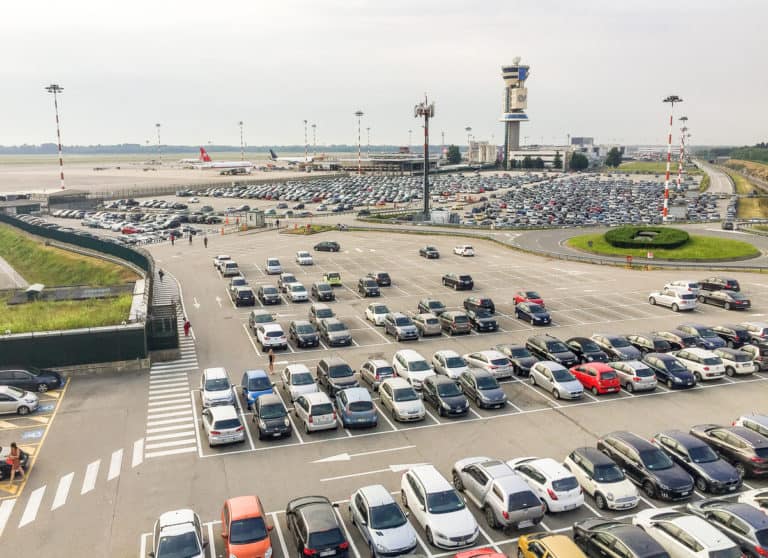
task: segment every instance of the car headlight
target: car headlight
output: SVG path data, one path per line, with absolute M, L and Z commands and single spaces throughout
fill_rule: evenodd
M 259 419 L 258 424 L 258 426 L 262 429 L 266 429 L 266 423 L 261 419 Z
M 446 535 L 440 532 L 434 530 L 433 535 L 442 538 L 447 538 Z
M 389 552 L 389 549 L 385 546 L 384 545 L 379 543 L 375 543 L 375 545 L 376 549 L 380 552 L 386 553 Z
M 610 492 L 606 494 L 606 496 L 607 500 L 612 501 L 614 500 L 614 495 Z
M 450 410 L 451 406 L 444 402 L 441 402 L 441 406 L 443 409 Z
M 29 404 L 33 404 L 37 402 L 37 399 L 31 398 L 27 399 L 25 399 L 24 402 Z
M 271 558 L 273 552 L 271 546 L 266 550 L 265 554 L 265 558 Z
M 674 377 L 673 380 L 674 383 L 680 383 L 683 381 L 678 377 Z
M 286 427 L 290 426 L 290 422 L 288 418 L 286 417 L 284 420 L 284 426 Z

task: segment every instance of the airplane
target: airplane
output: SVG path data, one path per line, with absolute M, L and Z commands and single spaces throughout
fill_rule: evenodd
M 200 155 L 198 159 L 183 159 L 179 162 L 189 164 L 194 168 L 201 169 L 215 169 L 219 170 L 236 169 L 245 169 L 249 170 L 255 167 L 251 161 L 213 161 L 210 156 L 203 147 L 200 147 Z
M 290 164 L 303 164 L 310 163 L 314 161 L 314 157 L 310 156 L 306 157 L 278 157 L 276 153 L 271 149 L 269 150 L 271 161 L 279 161 L 286 162 Z

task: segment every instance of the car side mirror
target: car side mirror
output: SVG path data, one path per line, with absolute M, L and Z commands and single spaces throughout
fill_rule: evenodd
M 209 541 L 204 541 L 202 546 L 204 550 L 205 549 L 208 548 L 209 545 Z
M 154 552 L 150 552 L 146 555 L 150 558 L 155 558 L 155 554 Z
M 273 381 L 270 385 L 272 386 L 270 387 L 276 387 L 276 385 Z
M 339 504 L 338 503 L 334 503 L 331 505 L 335 508 L 339 508 Z
M 360 522 L 361 525 L 363 526 L 367 526 L 367 521 L 365 519 L 361 519 Z
M 682 456 L 683 461 L 686 461 L 684 462 L 689 463 L 691 460 L 689 456 L 685 455 L 686 456 Z

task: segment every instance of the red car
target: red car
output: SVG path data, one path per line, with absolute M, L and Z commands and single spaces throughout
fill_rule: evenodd
M 571 373 L 576 377 L 583 386 L 585 390 L 591 390 L 594 395 L 609 393 L 616 393 L 620 391 L 620 383 L 617 375 L 614 369 L 608 365 L 603 363 L 590 363 L 575 366 L 570 369 Z
M 528 290 L 522 290 L 516 292 L 513 299 L 515 304 L 522 302 L 530 302 L 538 304 L 544 306 L 544 302 L 540 295 L 536 291 Z
M 126 226 L 121 229 L 122 234 L 135 234 L 139 232 L 135 227 L 131 226 Z
M 461 552 L 455 554 L 454 558 L 507 558 L 505 554 L 498 553 L 492 549 L 487 547 L 477 548 Z

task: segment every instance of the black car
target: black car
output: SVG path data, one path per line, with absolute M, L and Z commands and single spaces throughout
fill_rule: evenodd
M 566 340 L 566 344 L 571 351 L 576 355 L 581 363 L 596 362 L 606 363 L 609 362 L 609 357 L 595 342 L 588 338 L 584 337 L 574 337 Z
M 697 384 L 694 376 L 677 358 L 670 354 L 662 353 L 648 353 L 642 356 L 642 362 L 648 366 L 654 373 L 658 381 L 665 384 L 669 389 L 682 388 L 692 388 Z
M 492 314 L 496 313 L 495 312 L 495 305 L 492 299 L 486 297 L 474 296 L 470 296 L 464 300 L 463 304 L 464 310 L 477 310 L 482 309 L 486 310 Z
M 694 425 L 690 430 L 690 434 L 712 446 L 714 450 L 737 469 L 741 476 L 763 477 L 768 475 L 768 439 L 752 430 L 741 426 L 720 426 L 712 424 Z
M 283 403 L 279 396 L 275 394 L 267 394 L 257 397 L 254 407 L 253 423 L 257 425 L 259 439 L 279 438 L 290 436 L 292 431 L 291 423 L 287 416 L 287 412 Z
M 319 345 L 319 335 L 316 329 L 309 321 L 303 320 L 294 320 L 290 322 L 288 330 L 288 339 L 294 341 L 298 347 L 314 347 Z
M 678 325 L 677 329 L 688 334 L 697 336 L 701 341 L 699 345 L 702 348 L 709 350 L 724 347 L 725 343 L 715 331 L 711 327 L 700 324 L 692 323 L 686 323 Z
M 232 300 L 236 307 L 243 306 L 255 306 L 256 302 L 256 298 L 252 289 L 246 285 L 242 287 L 237 287 L 231 290 L 230 293 Z
M 551 316 L 544 306 L 530 302 L 520 302 L 515 307 L 515 318 L 526 321 L 533 325 L 549 325 L 551 322 Z
M 257 291 L 257 297 L 261 303 L 265 305 L 280 304 L 281 298 L 277 288 L 271 285 L 260 285 Z
M 338 242 L 332 241 L 324 241 L 314 245 L 314 251 L 338 252 L 340 251 L 340 246 Z
M 2 366 L 0 369 L 0 385 L 4 385 L 16 387 L 23 390 L 38 392 L 45 392 L 51 389 L 61 388 L 64 384 L 64 380 L 61 374 L 55 371 L 27 366 Z
M 670 430 L 656 433 L 651 441 L 656 447 L 663 450 L 673 461 L 684 469 L 693 477 L 696 488 L 701 492 L 728 493 L 737 491 L 742 483 L 742 477 L 734 467 L 724 460 L 703 441 L 692 435 L 678 430 Z
M 421 299 L 418 304 L 417 309 L 418 313 L 431 313 L 439 317 L 442 313 L 446 311 L 446 308 L 444 304 L 438 300 L 434 299 Z
M 440 256 L 439 251 L 436 247 L 432 246 L 425 246 L 420 248 L 419 249 L 419 255 L 428 259 L 439 259 Z
M 328 395 L 333 398 L 339 390 L 360 386 L 355 376 L 355 372 L 347 362 L 338 357 L 330 357 L 319 360 L 316 370 L 316 374 L 318 385 L 325 388 Z
M 574 541 L 585 553 L 589 558 L 598 558 L 620 556 L 627 558 L 669 558 L 669 555 L 659 543 L 642 529 L 637 526 L 613 520 L 596 517 L 574 523 L 572 528 Z M 619 554 L 615 549 L 620 549 Z
M 391 286 L 391 278 L 387 272 L 371 272 L 367 276 L 375 280 L 379 287 L 387 287 Z
M 527 348 L 521 345 L 507 344 L 500 344 L 493 347 L 506 356 L 513 365 L 515 376 L 528 376 L 532 365 L 539 361 Z
M 542 360 L 554 361 L 567 368 L 577 365 L 579 362 L 577 356 L 569 350 L 568 346 L 552 335 L 545 334 L 531 337 L 526 341 L 526 347 L 536 356 Z
M 329 346 L 345 346 L 352 345 L 352 336 L 346 325 L 340 320 L 336 318 L 328 318 L 319 320 L 319 331 L 321 339 Z
M 751 342 L 751 336 L 748 330 L 743 326 L 729 324 L 723 325 L 713 326 L 712 329 L 725 343 L 730 348 L 738 348 Z
M 670 345 L 673 350 L 680 350 L 686 348 L 693 348 L 697 347 L 702 348 L 708 348 L 705 346 L 706 342 L 701 337 L 683 331 L 678 329 L 672 329 L 672 330 L 652 332 L 653 334 L 666 340 Z
M 312 297 L 319 301 L 331 301 L 335 300 L 335 294 L 333 288 L 329 283 L 320 281 L 312 284 L 310 293 Z
M 10 464 L 8 461 L 10 454 L 10 445 L 6 446 L 0 446 L 0 481 L 10 478 L 11 468 Z M 26 471 L 29 464 L 29 455 L 19 448 L 20 464 L 23 470 Z M 18 473 L 15 477 L 19 477 Z
M 295 543 L 298 554 L 304 556 L 318 556 L 338 558 L 347 558 L 349 545 L 335 511 L 339 504 L 332 504 L 327 498 L 320 496 L 308 496 L 291 500 L 286 506 L 286 523 Z
M 698 296 L 698 301 L 703 304 L 709 304 L 722 307 L 726 310 L 745 310 L 751 307 L 751 301 L 744 295 L 740 292 L 724 290 L 718 291 L 701 291 Z
M 434 375 L 426 378 L 422 385 L 422 394 L 424 402 L 432 405 L 437 411 L 440 416 L 459 416 L 466 415 L 469 410 L 469 404 L 466 397 L 460 388 L 454 380 L 442 375 Z
M 380 291 L 379 286 L 375 280 L 368 277 L 358 279 L 358 284 L 357 289 L 359 294 L 364 297 L 373 296 L 380 296 Z
M 448 273 L 442 276 L 442 284 L 455 290 L 472 290 L 474 286 L 472 276 L 464 274 Z
M 507 398 L 505 393 L 494 376 L 485 370 L 477 369 L 469 369 L 461 374 L 459 378 L 459 384 L 466 397 L 474 401 L 481 408 L 500 408 L 506 406 Z
M 596 342 L 601 349 L 609 356 L 610 360 L 639 360 L 641 356 L 640 351 L 629 343 L 629 341 L 623 335 L 607 334 L 598 334 L 591 335 L 591 339 Z
M 738 292 L 740 289 L 739 283 L 736 279 L 723 277 L 710 277 L 699 282 L 701 290 L 706 291 L 729 290 Z
M 627 478 L 642 488 L 646 495 L 652 498 L 659 498 L 665 500 L 681 500 L 689 498 L 693 491 L 693 479 L 687 472 L 677 465 L 661 450 L 653 445 L 648 441 L 630 432 L 622 431 L 616 431 L 598 440 L 597 447 L 609 456 L 621 467 Z
M 478 332 L 493 332 L 498 330 L 498 323 L 490 311 L 481 308 L 476 310 L 466 310 L 466 314 L 469 319 L 471 327 Z
M 627 340 L 636 348 L 644 354 L 649 353 L 666 353 L 672 350 L 671 344 L 665 338 L 652 334 L 631 334 L 626 336 Z
M 740 546 L 741 550 L 747 555 L 754 558 L 763 558 L 768 555 L 768 515 L 753 506 L 743 503 L 733 503 L 722 499 L 713 498 L 690 503 L 686 507 L 687 511 L 707 521 Z

